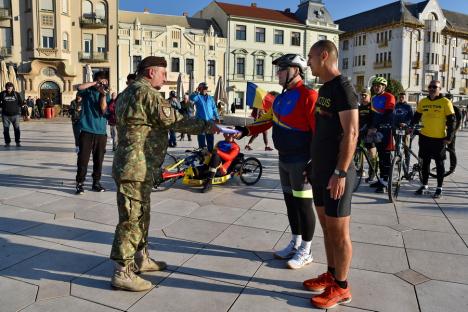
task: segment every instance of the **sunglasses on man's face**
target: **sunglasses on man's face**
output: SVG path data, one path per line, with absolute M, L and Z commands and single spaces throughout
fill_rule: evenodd
M 438 86 L 434 85 L 430 85 L 429 84 L 428 89 L 435 89 L 440 88 Z

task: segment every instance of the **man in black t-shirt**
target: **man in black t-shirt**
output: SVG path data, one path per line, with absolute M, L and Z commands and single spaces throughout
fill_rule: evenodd
M 334 43 L 328 40 L 320 40 L 314 44 L 310 50 L 308 64 L 312 70 L 312 74 L 319 77 L 324 83 L 320 89 L 315 111 L 316 125 L 311 151 L 312 165 L 308 177 L 313 189 L 314 201 L 319 219 L 323 229 L 328 268 L 327 272 L 317 277 L 303 282 L 305 288 L 312 291 L 325 291 L 321 294 L 313 297 L 311 301 L 314 306 L 324 309 L 328 309 L 340 304 L 350 302 L 352 297 L 347 279 L 352 256 L 352 246 L 349 231 L 352 192 L 356 173 L 352 161 L 356 146 L 359 130 L 358 98 L 348 78 L 341 75 L 337 66 L 338 51 Z
M 14 86 L 12 82 L 7 82 L 5 86 L 5 90 L 0 93 L 0 105 L 2 108 L 2 119 L 4 132 L 5 147 L 7 148 L 10 146 L 11 140 L 9 131 L 10 125 L 13 125 L 16 145 L 17 147 L 21 147 L 20 140 L 20 127 L 21 107 L 23 102 L 21 97 L 19 93 L 14 90 Z

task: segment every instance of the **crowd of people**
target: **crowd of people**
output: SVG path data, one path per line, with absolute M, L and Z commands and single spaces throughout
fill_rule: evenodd
M 350 232 L 351 201 L 356 171 L 352 162 L 358 140 L 363 139 L 380 177 L 374 182 L 377 173 L 369 171 L 368 183 L 379 193 L 385 192 L 394 144 L 393 129 L 403 125 L 423 124 L 419 138 L 419 156 L 422 160 L 422 185 L 414 194 L 421 195 L 427 192 L 430 161 L 435 160 L 437 171 L 437 187 L 432 197 L 442 197 L 445 150 L 446 145 L 454 150 L 456 130 L 466 125 L 466 109 L 459 110 L 457 115 L 449 98 L 440 94 L 441 84 L 436 79 L 428 85 L 429 95 L 418 103 L 415 113 L 407 102 L 405 93 L 400 93 L 397 98 L 386 90 L 388 83 L 384 77 L 374 77 L 371 90 L 365 90 L 358 96 L 348 78 L 342 75 L 337 66 L 338 52 L 334 43 L 328 40 L 319 40 L 310 49 L 307 60 L 296 54 L 286 54 L 273 61 L 283 91 L 277 95 L 271 109 L 264 111 L 256 110 L 254 123 L 248 126 L 236 126 L 237 134 L 225 134 L 224 140 L 215 144 L 213 135 L 220 132 L 220 118 L 214 98 L 209 95 L 207 83 L 200 83 L 194 93 L 185 95 L 179 100 L 175 92 L 171 92 L 167 100 L 158 92 L 166 82 L 166 60 L 162 57 L 150 56 L 141 61 L 136 73 L 127 76 L 127 88 L 120 94 L 110 92 L 106 73 L 101 71 L 94 73 L 93 81 L 76 86 L 78 91 L 69 108 L 77 155 L 76 194 L 83 194 L 89 159 L 93 158 L 92 191 L 104 192 L 105 188 L 100 184 L 109 124 L 114 154 L 112 172 L 117 188 L 118 220 L 110 257 L 116 265 L 110 282 L 114 288 L 132 291 L 145 291 L 152 287 L 152 283 L 137 274 L 162 270 L 167 267 L 166 262 L 153 260 L 148 253 L 148 232 L 150 220 L 150 198 L 154 177 L 158 175 L 168 148 L 177 146 L 176 132 L 180 133 L 179 141 L 197 134 L 198 146 L 207 149 L 211 157 L 203 168 L 205 181 L 201 192 L 210 192 L 212 179 L 218 174 L 225 174 L 230 164 L 241 150 L 235 141 L 247 136 L 251 137 L 246 150 L 259 134 L 263 134 L 266 152 L 272 150 L 268 143 L 266 132 L 271 127 L 274 146 L 278 152 L 280 181 L 291 231 L 291 240 L 285 247 L 274 252 L 276 258 L 285 260 L 289 269 L 300 269 L 313 261 L 311 247 L 316 225 L 314 206 L 323 232 L 327 270 L 318 276 L 303 281 L 303 288 L 319 294 L 311 296 L 311 303 L 318 308 L 327 309 L 351 301 L 352 297 L 348 278 L 352 255 Z M 14 125 L 16 145 L 21 147 L 19 121 L 23 100 L 12 84 L 8 84 L 0 95 L 6 147 L 10 146 L 9 126 Z M 308 67 L 323 83 L 318 92 L 305 86 L 304 79 Z M 37 107 L 37 103 L 30 97 L 25 101 Z

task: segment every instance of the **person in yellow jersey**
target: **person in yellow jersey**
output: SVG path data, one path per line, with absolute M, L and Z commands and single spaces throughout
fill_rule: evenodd
M 416 112 L 411 123 L 416 124 L 421 121 L 423 127 L 420 132 L 419 139 L 419 156 L 422 161 L 422 180 L 423 184 L 414 194 L 421 195 L 428 192 L 428 183 L 431 158 L 435 160 L 437 173 L 437 187 L 433 195 L 434 199 L 442 197 L 442 187 L 445 173 L 444 162 L 446 155 L 445 146 L 451 143 L 455 131 L 455 114 L 452 102 L 441 94 L 441 85 L 440 81 L 434 80 L 428 84 L 429 96 L 423 99 L 418 103 Z

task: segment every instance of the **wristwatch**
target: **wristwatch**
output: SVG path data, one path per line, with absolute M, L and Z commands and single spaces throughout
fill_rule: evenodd
M 335 169 L 334 171 L 334 175 L 338 176 L 339 178 L 343 178 L 347 176 L 347 172 L 339 169 Z

